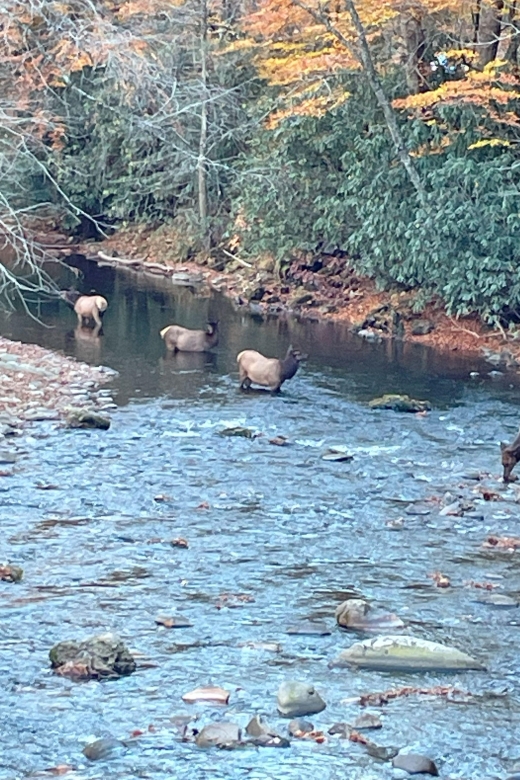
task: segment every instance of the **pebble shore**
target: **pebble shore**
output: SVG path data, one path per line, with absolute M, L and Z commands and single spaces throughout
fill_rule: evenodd
M 16 429 L 22 429 L 27 423 L 42 420 L 63 420 L 71 407 L 105 411 L 114 407 L 109 389 L 100 389 L 102 385 L 113 379 L 117 372 L 103 366 L 95 367 L 33 344 L 25 344 L 0 337 L 0 435 L 8 435 Z

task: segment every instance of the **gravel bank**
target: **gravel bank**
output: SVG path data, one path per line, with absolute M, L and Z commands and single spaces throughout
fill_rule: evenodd
M 93 367 L 36 345 L 15 342 L 0 336 L 0 435 L 7 435 L 31 422 L 42 420 L 63 420 L 71 407 L 101 410 L 107 410 L 113 406 L 109 391 L 101 390 L 100 386 L 111 380 L 117 372 L 105 367 Z

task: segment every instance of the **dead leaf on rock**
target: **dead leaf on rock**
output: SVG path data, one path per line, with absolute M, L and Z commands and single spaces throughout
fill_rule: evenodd
M 513 551 L 520 547 L 520 538 L 516 537 L 507 537 L 489 536 L 485 542 L 481 545 L 486 548 L 499 549 Z
M 216 605 L 216 608 L 220 610 L 224 607 L 231 608 L 236 608 L 242 606 L 246 603 L 254 603 L 255 599 L 251 594 L 241 593 L 233 594 L 235 593 L 221 593 L 218 598 Z
M 497 492 L 489 489 L 478 488 L 476 492 L 480 493 L 485 501 L 498 501 L 503 500 L 501 495 Z
M 72 661 L 68 661 L 61 666 L 57 667 L 54 671 L 57 675 L 66 677 L 75 680 L 88 680 L 96 678 L 98 675 L 86 664 Z
M 352 729 L 347 737 L 350 741 L 364 745 L 370 744 L 372 741 L 370 740 L 364 735 L 358 731 Z
M 491 591 L 501 587 L 500 584 L 485 581 L 481 582 L 470 580 L 463 583 L 465 587 L 469 587 Z
M 288 444 L 289 444 L 288 439 L 284 436 L 283 435 L 279 435 L 272 438 L 268 440 L 268 443 L 272 445 L 279 446 L 284 446 Z
M 225 705 L 229 702 L 230 692 L 216 686 L 209 686 L 205 687 L 199 687 L 183 695 L 182 699 L 187 703 L 205 702 Z
M 210 505 L 207 501 L 203 501 L 195 508 L 198 510 L 208 510 L 210 509 Z
M 66 774 L 71 771 L 75 771 L 76 768 L 72 765 L 64 764 L 60 764 L 62 765 L 57 765 L 53 767 L 47 768 L 41 772 L 47 774 L 54 776 L 62 776 Z
M 436 686 L 428 688 L 415 687 L 411 686 L 404 686 L 400 688 L 391 689 L 381 692 L 366 694 L 359 697 L 359 703 L 363 706 L 380 706 L 388 703 L 392 700 L 413 695 L 444 696 L 451 700 L 457 697 L 471 697 L 470 693 L 461 690 L 452 686 Z
M 295 730 L 292 734 L 295 738 L 313 741 L 318 744 L 322 744 L 328 741 L 327 738 L 323 732 L 316 730 L 308 732 L 300 730 Z
M 171 541 L 171 545 L 174 547 L 184 548 L 188 548 L 189 547 L 189 543 L 186 539 L 182 537 L 179 537 L 172 540 Z
M 441 588 L 447 588 L 451 586 L 450 578 L 438 571 L 434 571 L 427 576 L 432 579 L 436 587 Z

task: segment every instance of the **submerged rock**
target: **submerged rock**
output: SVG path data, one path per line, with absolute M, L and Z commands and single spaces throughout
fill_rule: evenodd
M 305 683 L 294 681 L 286 681 L 280 685 L 277 696 L 278 708 L 281 715 L 288 718 L 294 718 L 318 713 L 322 711 L 326 708 L 326 703 L 312 685 Z
M 238 745 L 241 739 L 241 733 L 239 727 L 234 723 L 226 721 L 216 723 L 212 723 L 205 726 L 203 728 L 197 736 L 195 741 L 198 747 L 202 748 L 217 747 L 224 747 L 229 748 Z
M 382 728 L 382 722 L 380 717 L 376 714 L 366 712 L 358 716 L 354 721 L 352 725 L 354 729 L 359 730 L 378 729 Z
M 106 430 L 110 428 L 111 420 L 106 416 L 98 413 L 91 410 L 87 410 L 79 408 L 73 408 L 68 410 L 66 417 L 66 425 L 70 428 L 86 428 Z
M 18 566 L 12 565 L 0 565 L 0 580 L 8 582 L 20 582 L 23 577 L 23 568 Z
M 117 677 L 130 674 L 136 670 L 136 662 L 118 635 L 108 632 L 99 635 L 95 635 L 81 642 L 71 641 L 58 642 L 49 652 L 49 656 L 52 668 L 59 674 L 78 679 Z
M 86 745 L 82 752 L 85 757 L 91 761 L 101 760 L 120 757 L 122 755 L 126 752 L 126 745 L 121 741 L 114 738 L 102 738 L 90 743 Z
M 302 718 L 294 718 L 288 725 L 288 733 L 292 736 L 300 736 L 303 734 L 310 733 L 314 731 L 314 725 L 309 721 L 305 720 Z
M 227 437 L 241 437 L 250 439 L 255 438 L 255 432 L 252 430 L 244 427 L 238 426 L 227 428 L 219 431 L 219 435 Z
M 370 409 L 388 409 L 400 412 L 415 412 L 430 411 L 432 407 L 428 401 L 412 399 L 408 395 L 392 394 L 387 394 L 374 399 L 369 402 Z
M 390 669 L 415 671 L 430 670 L 485 670 L 485 666 L 474 658 L 455 648 L 430 641 L 408 636 L 384 636 L 356 643 L 339 654 L 331 663 L 331 667 L 355 667 L 386 670 Z
M 419 754 L 401 754 L 401 753 L 393 758 L 392 763 L 394 768 L 405 770 L 409 774 L 429 774 L 433 776 L 438 776 L 439 773 L 435 764 L 431 759 Z
M 343 628 L 355 631 L 367 631 L 365 632 L 400 629 L 404 627 L 403 621 L 396 615 L 392 613 L 375 614 L 371 614 L 371 607 L 369 603 L 362 599 L 349 599 L 339 604 L 335 611 L 336 620 L 339 626 Z
M 309 620 L 311 621 L 306 621 L 290 626 L 286 629 L 286 633 L 290 635 L 323 636 L 327 636 L 331 634 L 331 632 L 327 625 L 323 622 Z

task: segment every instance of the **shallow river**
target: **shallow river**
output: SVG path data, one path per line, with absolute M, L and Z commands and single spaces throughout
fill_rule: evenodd
M 520 595 L 519 554 L 492 554 L 480 546 L 488 534 L 519 535 L 517 489 L 500 485 L 499 440 L 512 438 L 520 422 L 519 393 L 507 377 L 490 378 L 488 365 L 398 344 L 369 344 L 330 324 L 256 320 L 235 312 L 227 300 L 172 288 L 167 282 L 91 268 L 83 285 L 105 294 L 111 303 L 100 340 L 77 339 L 74 313 L 52 302 L 40 308 L 47 329 L 19 313 L 1 320 L 1 335 L 39 343 L 121 372 L 113 387 L 117 406 L 110 431 L 59 431 L 53 423 L 38 423 L 20 443 L 23 452 L 11 477 L 0 480 L 1 559 L 25 567 L 21 585 L 1 583 L 0 662 L 3 692 L 0 698 L 0 779 L 24 778 L 60 763 L 78 767 L 70 778 L 247 778 L 251 780 L 371 780 L 398 777 L 390 764 L 374 761 L 361 746 L 332 737 L 323 745 L 294 740 L 289 749 L 205 750 L 181 742 L 171 718 L 188 713 L 198 715 L 200 724 L 224 718 L 244 725 L 258 712 L 285 735 L 287 723 L 276 714 L 276 690 L 287 678 L 314 682 L 328 704 L 326 710 L 310 719 L 324 732 L 336 721 L 351 721 L 363 710 L 346 699 L 403 685 L 429 687 L 446 683 L 476 694 L 463 703 L 425 696 L 402 697 L 381 708 L 383 729 L 366 735 L 378 743 L 423 753 L 435 760 L 442 778 L 503 778 L 520 764 L 519 612 L 478 603 L 483 591 L 464 583 L 492 581 L 507 595 Z M 412 635 L 454 645 L 488 664 L 488 672 L 407 674 L 328 669 L 328 661 L 359 637 L 335 629 L 334 607 L 352 593 L 402 617 Z M 114 682 L 74 683 L 50 673 L 47 651 L 58 640 L 85 637 L 102 630 L 115 630 L 140 657 L 137 673 Z M 309 354 L 308 360 L 279 396 L 237 393 L 236 353 L 245 346 L 280 356 L 291 342 Z M 165 358 L 158 330 L 173 321 L 200 328 L 207 317 L 221 321 L 221 343 L 214 355 Z M 427 417 L 369 410 L 367 400 L 384 392 L 405 392 L 431 401 L 435 408 Z M 88 740 L 106 735 L 128 740 L 135 729 L 145 732 L 122 756 L 90 764 L 80 752 Z M 181 694 L 210 682 L 232 691 L 228 708 L 183 704 Z M 474 509 L 457 518 L 438 514 L 447 493 L 473 500 Z M 312 618 L 327 622 L 330 636 L 287 635 L 288 627 Z M 320 457 L 330 445 L 346 445 L 355 458 L 349 463 L 326 462 Z M 169 630 L 155 624 L 156 616 L 175 614 L 191 620 L 193 627 Z M 220 430 L 239 424 L 264 435 L 253 439 L 221 437 Z M 490 472 L 484 483 L 501 494 L 501 501 L 483 501 L 474 472 Z M 436 589 L 428 575 L 437 570 L 451 578 L 452 588 Z M 277 434 L 287 436 L 293 446 L 275 447 L 267 440 Z M 171 547 L 176 536 L 189 540 L 189 549 Z M 262 648 L 262 643 L 280 643 L 280 652 Z M 399 518 L 404 521 L 395 531 L 386 524 Z

